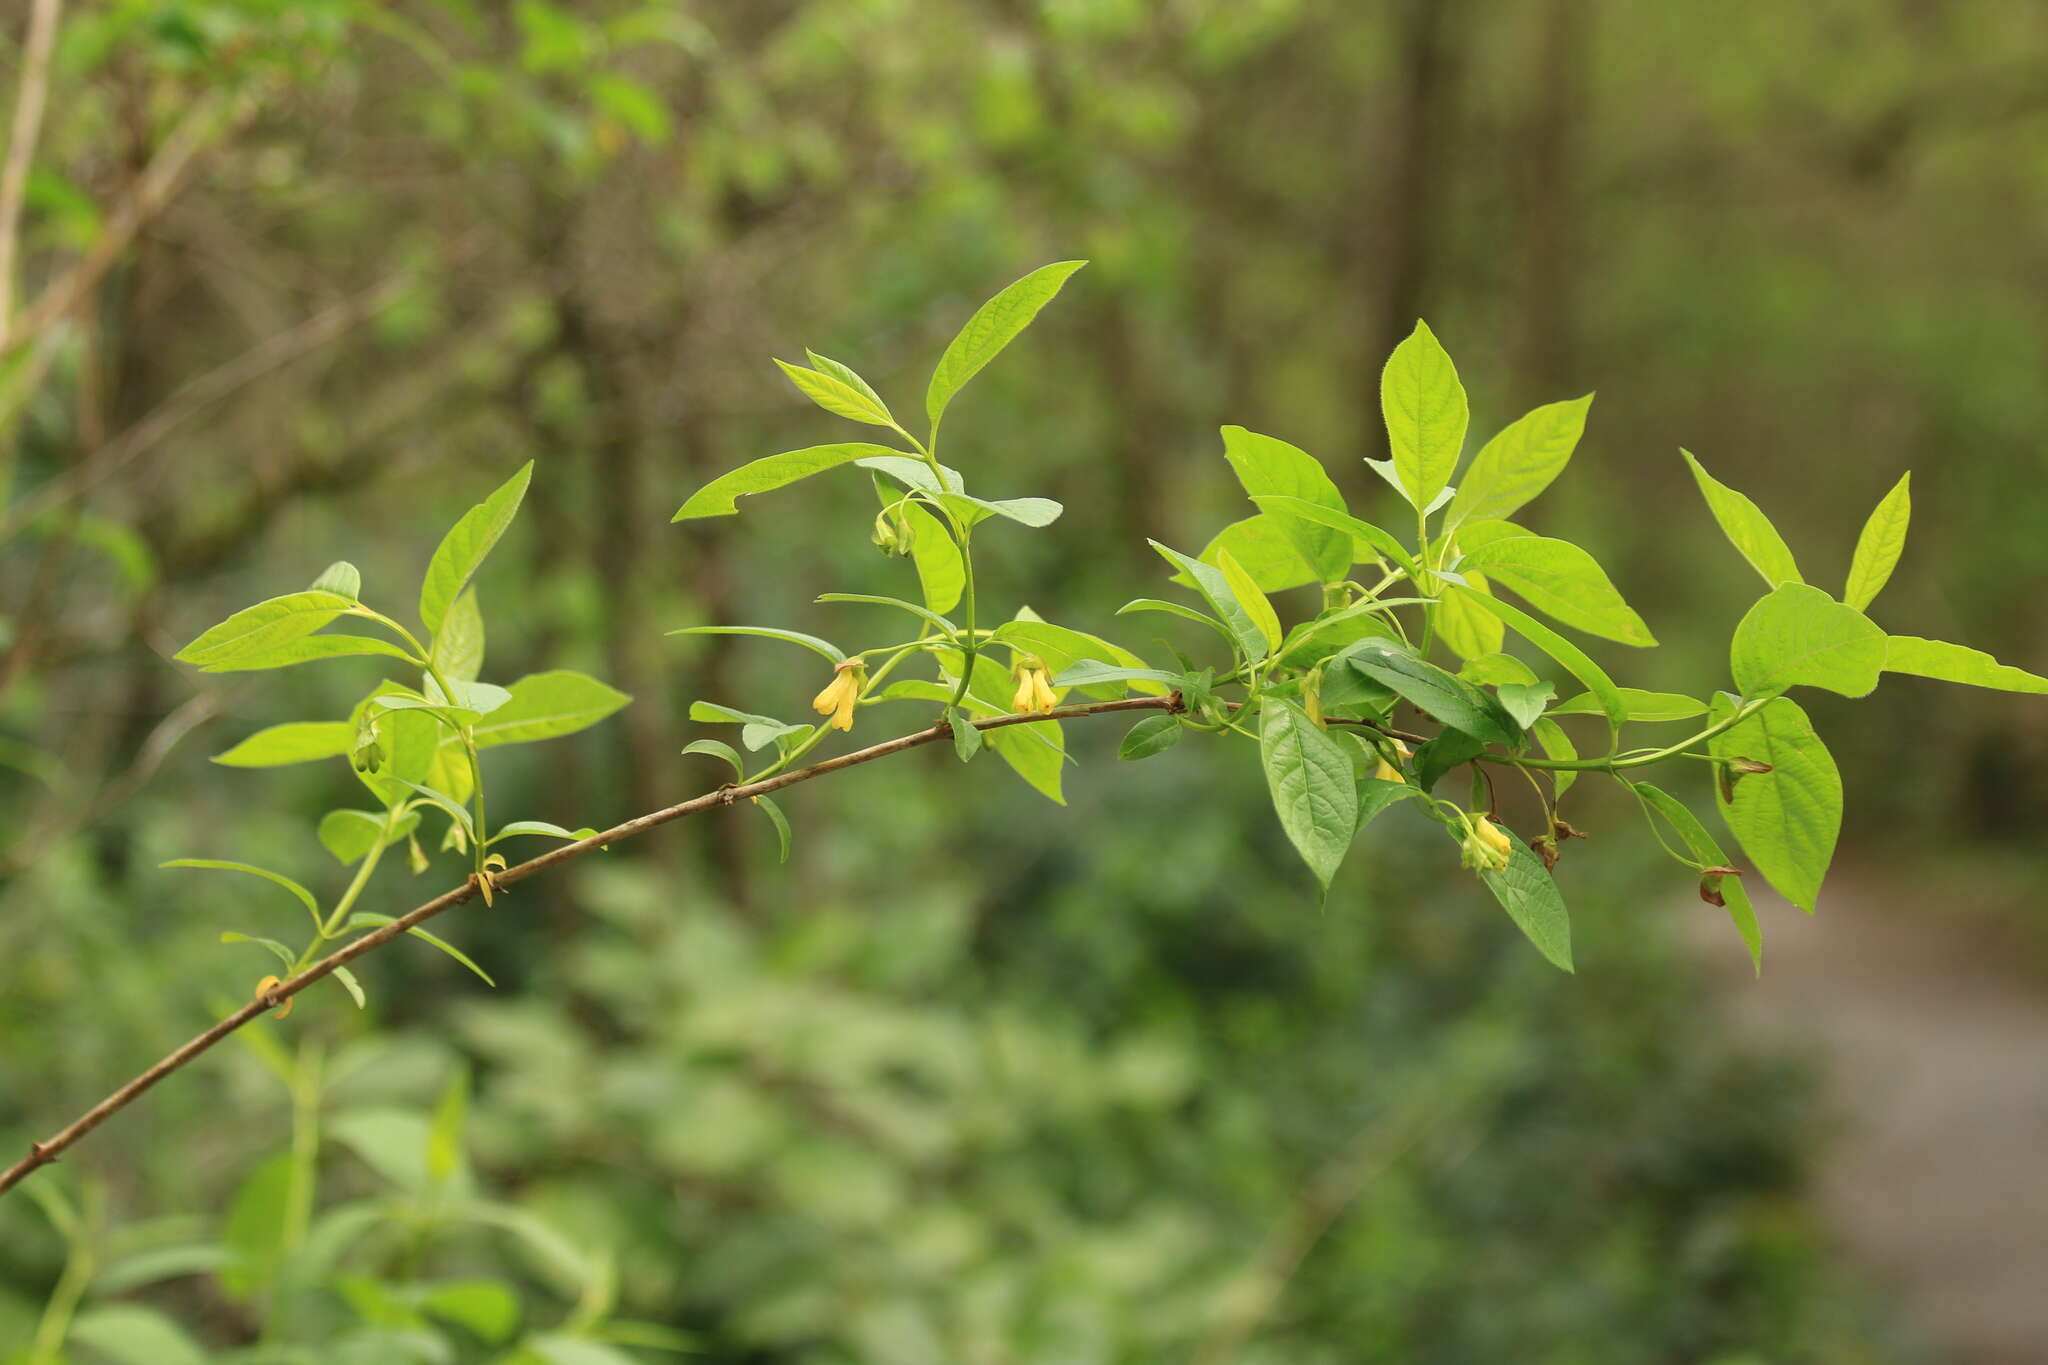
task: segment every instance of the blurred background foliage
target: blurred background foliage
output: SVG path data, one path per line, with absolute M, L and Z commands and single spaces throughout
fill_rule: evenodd
M 638 699 L 600 731 L 493 760 L 495 811 L 600 826 L 714 785 L 721 773 L 679 753 L 697 697 L 793 716 L 822 681 L 781 650 L 663 631 L 737 619 L 831 632 L 819 591 L 901 592 L 904 567 L 866 545 L 867 490 L 827 478 L 782 493 L 789 519 L 665 525 L 686 492 L 741 460 L 834 437 L 767 362 L 811 345 L 904 396 L 973 304 L 1042 260 L 1094 262 L 948 421 L 950 455 L 996 495 L 1050 493 L 1068 508 L 1052 534 L 989 539 L 991 593 L 1144 648 L 1113 607 L 1161 586 L 1145 536 L 1192 548 L 1243 513 L 1214 430 L 1234 421 L 1312 449 L 1369 500 L 1380 360 L 1422 313 L 1457 355 L 1483 433 L 1535 403 L 1600 389 L 1575 472 L 1540 504 L 1538 526 L 1591 543 L 1666 643 L 1631 682 L 1699 691 L 1753 587 L 1693 498 L 1679 443 L 1764 503 L 1813 569 L 1846 559 L 1862 514 L 1911 465 L 1921 507 L 1885 621 L 2042 669 L 2044 330 L 2048 11 L 2006 3 L 1641 6 L 1602 1 L 1307 0 L 558 0 L 70 0 L 62 6 L 0 369 L 0 1138 L 19 1149 L 251 989 L 254 958 L 214 942 L 226 919 L 260 934 L 275 900 L 155 870 L 164 857 L 260 857 L 309 882 L 332 874 L 311 827 L 351 786 L 340 765 L 233 775 L 205 761 L 263 723 L 333 715 L 368 682 L 344 664 L 283 675 L 196 677 L 166 656 L 225 612 L 353 558 L 371 594 L 412 583 L 445 525 L 528 457 L 539 461 L 528 509 L 483 575 L 492 678 L 584 667 Z M 1142 766 L 1115 765 L 1109 732 L 1085 734 L 1063 812 L 996 771 L 925 754 L 791 793 L 795 858 L 744 811 L 651 836 L 446 925 L 501 989 L 422 949 L 371 961 L 367 1013 L 319 991 L 259 1046 L 222 1050 L 37 1179 L 70 1239 L 28 1198 L 0 1200 L 0 1348 L 24 1360 L 544 1360 L 652 1359 L 679 1342 L 732 1362 L 1862 1362 L 1908 1358 L 1831 1259 L 1800 1198 L 1823 1126 L 1799 1066 L 1734 1045 L 1675 931 L 1702 908 L 1679 870 L 1635 860 L 1624 807 L 1592 805 L 1563 876 L 1579 918 L 1580 976 L 1551 973 L 1433 843 L 1413 852 L 1388 820 L 1318 913 L 1244 758 L 1187 745 Z M 2048 712 L 1990 692 L 1934 710 L 1911 682 L 1815 715 L 1851 780 L 1846 841 L 2011 883 L 2048 805 Z M 306 1197 L 318 1172 L 318 1247 L 252 1235 L 263 1201 Z M 394 914 L 440 888 L 390 867 L 364 905 Z M 21 86 L 26 3 L 5 33 L 8 107 Z M 78 1301 L 68 1357 L 51 1344 L 51 1293 Z

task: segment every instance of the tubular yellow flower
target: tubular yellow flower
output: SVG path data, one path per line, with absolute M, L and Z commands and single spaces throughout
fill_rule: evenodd
M 1469 833 L 1461 848 L 1462 860 L 1465 867 L 1475 871 L 1503 872 L 1510 864 L 1512 844 L 1508 836 L 1483 815 L 1471 815 L 1467 821 Z
M 832 681 L 812 701 L 815 712 L 829 717 L 827 724 L 832 728 L 847 732 L 852 729 L 855 706 L 865 681 L 866 669 L 864 660 L 856 656 L 838 664 Z
M 1048 667 L 1042 659 L 1034 655 L 1020 655 L 1013 666 L 1012 675 L 1017 687 L 1012 699 L 1012 711 L 1021 714 L 1048 714 L 1056 707 L 1057 699 L 1052 687 Z

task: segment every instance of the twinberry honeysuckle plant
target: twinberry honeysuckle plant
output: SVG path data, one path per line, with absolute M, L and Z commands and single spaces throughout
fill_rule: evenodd
M 1791 692 L 1802 687 L 1866 696 L 1886 671 L 2017 692 L 2048 693 L 2048 680 L 1958 645 L 1885 632 L 1864 613 L 1899 561 L 1911 507 L 1903 476 L 1864 526 L 1839 596 L 1809 583 L 1763 511 L 1684 454 L 1712 515 L 1767 588 L 1733 631 L 1729 689 L 1702 697 L 1621 686 L 1566 632 L 1640 650 L 1657 642 L 1588 550 L 1511 521 L 1567 468 L 1593 399 L 1549 403 L 1506 425 L 1465 462 L 1468 400 L 1450 358 L 1425 324 L 1397 347 L 1380 376 L 1391 460 L 1369 462 L 1384 525 L 1359 518 L 1326 468 L 1297 446 L 1235 426 L 1222 429 L 1223 453 L 1254 508 L 1193 555 L 1154 541 L 1178 595 L 1129 600 L 1117 615 L 1163 614 L 1196 624 L 1194 650 L 1161 643 L 1155 656 L 987 599 L 976 579 L 977 533 L 1051 527 L 1063 509 L 1040 496 L 985 498 L 940 457 L 942 419 L 965 385 L 1021 333 L 1083 263 L 1069 260 L 1035 270 L 984 304 L 943 352 L 927 390 L 920 438 L 851 367 L 816 354 L 783 372 L 826 412 L 885 431 L 889 441 L 828 443 L 756 459 L 697 490 L 674 520 L 735 514 L 738 501 L 846 465 L 865 473 L 876 501 L 855 523 L 883 553 L 910 562 L 916 597 L 826 592 L 820 602 L 885 610 L 901 627 L 856 650 L 781 627 L 712 623 L 673 633 L 762 636 L 818 655 L 815 679 L 774 709 L 795 711 L 811 686 L 810 722 L 700 699 L 691 719 L 737 726 L 740 748 L 706 737 L 685 748 L 729 764 L 732 779 L 714 791 L 596 832 L 530 820 L 488 823 L 482 751 L 584 729 L 626 703 L 624 694 L 578 672 L 542 672 L 501 687 L 480 681 L 484 625 L 471 579 L 524 498 L 530 465 L 463 517 L 432 556 L 418 600 L 419 631 L 362 601 L 356 569 L 336 563 L 312 587 L 239 611 L 176 656 L 206 671 L 270 669 L 341 658 L 371 658 L 396 667 L 343 718 L 269 727 L 218 756 L 229 767 L 345 759 L 370 795 L 369 807 L 328 813 L 316 835 L 350 874 L 331 900 L 256 864 L 197 858 L 174 863 L 262 876 L 303 904 L 312 926 L 302 947 L 231 929 L 222 938 L 273 952 L 286 974 L 261 978 L 251 1002 L 139 1075 L 0 1175 L 2 1192 L 223 1037 L 331 974 L 362 1003 L 346 964 L 408 932 L 469 960 L 418 926 L 446 910 L 661 823 L 742 801 L 761 807 L 789 856 L 790 828 L 771 792 L 915 747 L 949 740 L 962 762 L 989 751 L 1041 794 L 1061 801 L 1067 719 L 1143 711 L 1118 748 L 1122 760 L 1152 758 L 1192 733 L 1255 743 L 1281 827 L 1325 891 L 1364 826 L 1396 806 L 1437 825 L 1450 842 L 1446 864 L 1470 870 L 1549 962 L 1571 970 L 1570 921 L 1551 873 L 1574 830 L 1565 809 L 1581 777 L 1616 781 L 1639 802 L 1660 844 L 1728 915 L 1759 965 L 1762 942 L 1742 874 L 1697 812 L 1642 774 L 1685 759 L 1710 765 L 1717 813 L 1755 870 L 1785 897 L 1810 912 L 1836 843 L 1843 801 L 1838 769 Z M 385 851 L 404 842 L 415 872 L 429 867 L 430 823 L 467 869 L 463 884 L 397 917 L 356 909 Z M 928 727 L 831 757 L 810 756 L 885 704 L 925 713 Z M 1536 826 L 1510 830 L 1495 802 L 1496 775 L 1511 771 L 1540 798 Z M 509 868 L 497 847 L 528 834 L 570 842 Z M 1313 587 L 1313 614 L 1286 621 L 1273 595 Z M 340 621 L 367 623 L 378 635 L 326 631 Z

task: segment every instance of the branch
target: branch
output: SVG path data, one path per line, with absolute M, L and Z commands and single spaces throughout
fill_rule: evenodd
M 224 1018 L 133 1078 L 48 1140 L 30 1143 L 30 1154 L 0 1174 L 0 1195 L 58 1156 L 154 1086 L 238 1030 L 335 971 L 440 914 L 472 900 L 479 892 L 474 879 L 355 939 Z M 494 875 L 495 887 L 507 887 L 577 858 L 668 823 L 948 738 L 952 730 L 943 722 L 926 729 L 827 760 L 747 784 L 729 785 L 664 809 L 639 816 L 583 840 L 561 846 Z M 974 722 L 980 731 L 1102 714 L 1138 711 L 1180 711 L 1179 694 L 1167 697 L 1144 697 L 1063 707 L 1044 715 L 1015 714 Z
M 4 326 L 12 314 L 14 279 L 18 255 L 20 222 L 25 199 L 26 185 L 46 103 L 50 63 L 62 0 L 35 0 L 28 24 L 15 113 L 11 128 L 4 169 L 0 169 L 0 326 Z
M 224 105 L 220 99 L 209 98 L 198 101 L 176 126 L 109 219 L 98 241 L 64 274 L 48 285 L 18 317 L 0 320 L 0 357 L 64 317 L 92 288 L 137 235 L 172 199 L 201 152 L 223 131 L 253 113 L 254 103 L 245 101 Z

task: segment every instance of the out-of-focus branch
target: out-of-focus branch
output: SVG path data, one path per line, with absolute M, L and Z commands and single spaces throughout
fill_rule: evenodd
M 254 102 L 246 98 L 231 101 L 213 95 L 199 100 L 175 127 L 110 216 L 99 238 L 77 262 L 50 284 L 17 316 L 0 323 L 0 355 L 5 355 L 66 315 L 114 264 L 144 226 L 160 213 L 183 183 L 200 153 L 255 110 Z
M 145 1070 L 46 1141 L 31 1144 L 30 1153 L 0 1174 L 0 1193 L 6 1192 L 40 1167 L 47 1164 L 166 1077 L 180 1069 L 241 1028 L 332 973 L 430 919 L 477 897 L 480 886 L 473 879 L 352 941 L 232 1013 Z M 502 889 L 577 858 L 671 822 L 949 738 L 952 730 L 941 722 L 926 729 L 827 760 L 746 784 L 729 785 L 670 807 L 639 816 L 583 840 L 564 845 L 493 875 L 493 886 Z M 1178 694 L 1167 697 L 1143 697 L 1062 707 L 1044 715 L 1016 714 L 975 722 L 975 729 L 988 731 L 1019 725 L 1135 711 L 1179 711 L 1180 700 Z
M 267 338 L 234 358 L 184 384 L 155 409 L 101 446 L 88 460 L 37 488 L 0 518 L 0 542 L 4 542 L 32 520 L 57 505 L 85 493 L 169 436 L 178 426 L 253 381 L 333 341 L 392 303 L 413 280 L 401 273 L 358 295 L 334 304 L 291 328 Z
M 47 99 L 50 66 L 62 0 L 33 0 L 24 47 L 16 105 L 4 165 L 0 170 L 0 327 L 12 316 L 15 276 L 19 255 L 19 233 L 28 177 Z

